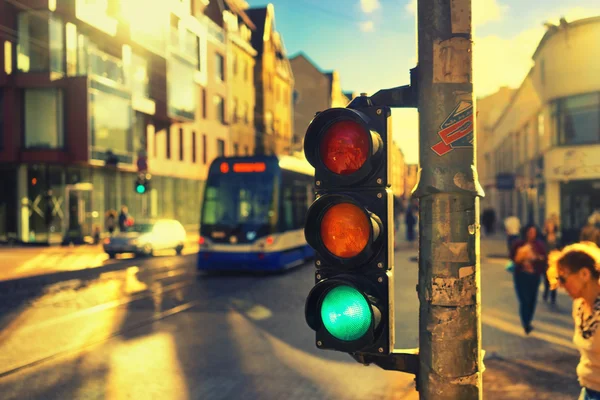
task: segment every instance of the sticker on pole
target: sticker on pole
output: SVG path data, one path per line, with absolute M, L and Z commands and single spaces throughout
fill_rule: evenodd
M 471 101 L 467 101 L 461 100 L 459 103 L 441 125 L 438 134 L 440 137 L 441 141 L 430 148 L 438 155 L 442 156 L 457 148 L 472 148 L 474 139 L 473 131 L 473 105 Z

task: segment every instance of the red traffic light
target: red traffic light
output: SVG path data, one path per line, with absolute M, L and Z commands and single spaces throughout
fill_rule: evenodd
M 370 149 L 370 133 L 360 124 L 352 120 L 343 120 L 332 124 L 325 132 L 320 146 L 320 155 L 322 160 L 325 165 L 331 172 L 342 175 L 346 175 L 354 173 L 362 167 L 368 158 Z
M 380 187 L 388 185 L 386 149 L 382 135 L 387 135 L 388 113 L 374 108 L 366 110 L 357 110 L 349 108 L 331 108 L 319 113 L 311 122 L 307 130 L 304 143 L 304 149 L 306 158 L 315 169 L 315 180 L 323 187 L 350 187 L 358 184 L 363 185 Z

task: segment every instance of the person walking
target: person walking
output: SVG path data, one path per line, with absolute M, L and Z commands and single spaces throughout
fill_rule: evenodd
M 557 281 L 567 292 L 573 300 L 572 314 L 574 322 L 574 332 L 573 341 L 580 353 L 580 361 L 576 370 L 579 382 L 582 388 L 579 400 L 600 400 L 600 257 L 600 249 L 592 242 L 582 242 L 565 247 L 557 256 L 555 261 L 550 260 L 549 275 L 553 271 Z
M 555 251 L 559 246 L 559 225 L 558 218 L 557 214 L 553 213 L 546 221 L 544 225 L 543 232 L 545 239 L 547 252 Z M 550 288 L 550 284 L 548 279 L 547 274 L 544 274 L 544 289 L 543 298 L 544 302 L 548 302 L 548 299 L 550 299 L 550 304 L 554 306 L 556 303 L 557 290 Z
M 513 215 L 507 217 L 504 221 L 505 232 L 507 236 L 507 240 L 508 252 L 510 253 L 513 247 L 514 242 L 519 239 L 521 228 L 521 223 L 519 218 Z
M 409 205 L 406 210 L 405 220 L 406 230 L 406 240 L 410 243 L 414 242 L 415 236 L 415 232 L 414 228 L 417 221 L 415 217 L 414 212 L 413 205 Z
M 594 243 L 600 247 L 600 229 L 598 226 L 600 223 L 600 218 L 595 211 L 588 219 L 587 224 L 581 229 L 580 234 L 580 242 L 588 241 Z
M 541 276 L 546 273 L 547 265 L 547 253 L 543 242 L 538 239 L 539 231 L 534 225 L 528 225 L 523 230 L 522 235 L 522 239 L 515 241 L 509 257 L 516 264 L 513 272 L 514 284 L 519 304 L 519 312 L 523 329 L 527 335 L 534 329 L 531 323 L 534 317 Z
M 122 232 L 126 232 L 131 224 L 130 217 L 128 211 L 128 207 L 124 205 L 121 207 L 121 211 L 118 217 L 119 229 Z

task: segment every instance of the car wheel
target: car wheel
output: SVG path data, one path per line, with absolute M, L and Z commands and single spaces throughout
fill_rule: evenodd
M 175 250 L 177 255 L 181 255 L 182 253 L 183 248 L 184 248 L 183 244 L 180 245 L 175 248 Z
M 150 244 L 145 244 L 143 248 L 143 253 L 147 256 L 152 256 L 153 254 L 153 250 Z
M 116 257 L 116 253 L 107 253 L 109 257 L 109 259 L 115 259 Z

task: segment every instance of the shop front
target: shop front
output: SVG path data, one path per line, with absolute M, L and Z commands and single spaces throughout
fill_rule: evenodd
M 156 176 L 152 177 L 151 190 L 146 194 L 135 193 L 134 185 L 137 173 L 128 171 L 123 171 L 112 168 L 77 167 L 40 164 L 30 164 L 17 167 L 0 169 L 0 242 L 11 241 L 34 244 L 84 243 L 91 240 L 95 232 L 107 232 L 105 221 L 109 212 L 119 213 L 122 206 L 127 206 L 129 214 L 135 219 L 139 220 L 155 218 L 175 218 L 187 226 L 199 224 L 199 202 L 201 198 L 202 181 Z
M 545 163 L 544 174 L 546 182 L 546 209 L 547 217 L 554 213 L 558 214 L 561 222 L 562 240 L 564 244 L 572 243 L 578 241 L 580 232 L 587 222 L 590 215 L 596 210 L 600 210 L 600 145 L 591 145 L 589 146 L 565 147 L 557 147 L 550 150 L 545 156 Z

